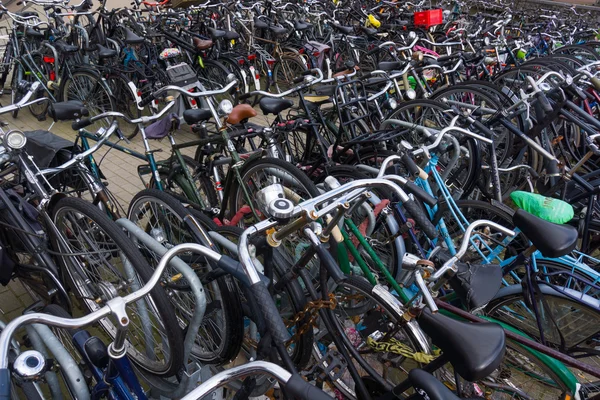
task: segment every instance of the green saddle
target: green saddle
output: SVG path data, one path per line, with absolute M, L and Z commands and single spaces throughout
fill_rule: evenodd
M 561 200 L 548 197 L 537 194 L 521 191 L 516 191 L 510 194 L 511 198 L 518 207 L 544 220 L 558 224 L 562 224 L 566 223 L 572 219 L 574 215 L 574 211 L 572 206 L 566 202 Z

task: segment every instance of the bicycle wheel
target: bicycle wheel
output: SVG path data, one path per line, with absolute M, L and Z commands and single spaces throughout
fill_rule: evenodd
M 52 220 L 56 227 L 56 232 L 51 237 L 53 247 L 60 255 L 58 259 L 72 289 L 81 302 L 84 309 L 95 311 L 102 307 L 110 298 L 125 295 L 134 291 L 150 279 L 152 272 L 137 248 L 117 225 L 95 206 L 77 198 L 62 198 L 52 210 Z M 170 376 L 178 372 L 183 364 L 183 342 L 181 330 L 173 328 L 178 326 L 173 309 L 166 294 L 160 286 L 156 286 L 145 298 L 127 306 L 130 323 L 127 350 L 130 357 L 141 368 L 156 375 Z M 114 338 L 116 334 L 116 327 L 110 319 L 105 318 L 99 322 L 110 338 Z
M 44 82 L 49 77 L 50 69 L 49 65 L 45 63 L 42 54 L 32 52 L 30 60 L 32 64 L 32 71 L 28 71 L 29 73 L 25 74 L 26 81 L 30 83 L 37 82 Z M 45 101 L 28 106 L 30 113 L 37 118 L 41 118 L 45 115 L 50 103 L 49 101 Z M 44 87 L 40 87 L 29 100 L 31 101 L 49 96 L 48 93 Z
M 329 292 L 334 295 L 336 306 L 330 313 L 338 320 L 341 331 L 334 334 L 345 335 L 360 353 L 365 362 L 375 368 L 380 378 L 394 386 L 407 378 L 408 371 L 421 366 L 423 360 L 432 360 L 432 350 L 424 334 L 414 321 L 407 323 L 402 317 L 403 312 L 393 300 L 388 299 L 389 293 L 383 286 L 373 286 L 361 277 L 348 276 L 345 281 L 330 288 Z M 326 331 L 320 324 L 313 348 L 313 355 L 318 362 L 326 366 L 329 354 L 334 354 L 337 350 L 330 338 L 331 333 Z M 347 371 L 331 381 L 345 397 L 356 398 L 355 385 Z M 367 373 L 355 359 L 353 362 L 358 369 L 361 376 L 366 377 Z
M 220 206 L 214 184 L 210 178 L 203 173 L 198 162 L 191 157 L 182 154 L 185 165 L 194 182 L 192 183 L 187 180 L 180 165 L 178 158 L 174 155 L 159 166 L 159 174 L 164 190 L 180 199 L 185 198 L 194 203 L 197 203 L 205 209 L 216 208 Z M 158 188 L 154 175 L 149 182 L 149 188 Z M 196 199 L 196 193 L 201 197 Z M 194 191 L 193 185 L 194 185 L 196 190 Z
M 207 310 L 197 336 L 195 345 L 192 349 L 192 354 L 204 363 L 219 364 L 231 360 L 239 351 L 242 340 L 242 324 L 241 305 L 238 293 L 230 278 L 222 277 L 208 281 L 203 280 L 207 303 Z M 168 247 L 184 243 L 198 242 L 207 246 L 210 242 L 206 233 L 206 238 L 198 238 L 188 226 L 185 220 L 190 214 L 179 202 L 166 193 L 153 189 L 146 189 L 135 195 L 129 206 L 128 218 L 146 232 Z M 174 282 L 168 278 L 178 274 L 178 270 L 168 267 L 165 271 L 165 289 L 175 310 L 181 328 L 185 329 L 193 316 L 196 300 L 185 277 Z M 178 256 L 202 276 L 214 270 L 204 257 L 186 253 Z M 142 252 L 152 267 L 155 268 L 161 258 L 138 242 Z
M 446 184 L 458 198 L 468 196 L 475 187 L 481 166 L 479 145 L 475 140 L 461 136 L 455 136 L 458 141 L 459 149 L 455 149 L 453 142 L 449 141 L 445 152 L 439 155 L 437 167 L 439 172 L 443 174 L 452 156 L 456 150 L 460 152 L 458 160 L 447 174 Z M 446 111 L 447 106 L 442 103 L 426 100 L 416 100 L 414 101 L 406 102 L 389 115 L 388 119 L 394 119 L 409 122 L 413 124 L 440 130 L 448 126 L 452 118 Z M 400 128 L 405 131 L 401 137 L 394 140 L 404 139 L 414 146 L 418 146 L 427 143 L 426 137 L 417 130 Z
M 121 112 L 130 119 L 136 119 L 142 116 L 142 111 L 138 109 L 135 96 L 128 84 L 131 80 L 122 74 L 116 73 L 110 73 L 106 78 L 106 82 L 111 91 L 115 106 L 117 111 Z M 136 136 L 139 130 L 137 126 L 129 124 L 122 120 L 119 120 L 119 128 L 123 133 L 126 138 L 131 139 Z
M 228 76 L 232 73 L 224 65 L 217 61 L 213 60 L 203 60 L 203 66 L 197 70 L 197 75 L 201 84 L 208 90 L 219 90 L 226 86 L 228 82 Z M 229 100 L 235 105 L 238 99 L 229 93 L 222 94 L 213 96 L 217 103 L 225 99 Z
M 276 90 L 280 93 L 287 91 L 295 86 L 293 82 L 295 78 L 299 77 L 307 68 L 303 62 L 296 57 L 295 56 L 282 56 L 273 66 L 273 83 L 275 84 Z M 291 97 L 298 96 L 291 93 Z
M 11 103 L 14 104 L 18 103 L 23 97 L 23 93 L 19 89 L 19 84 L 24 77 L 24 69 L 21 63 L 15 63 L 15 68 L 14 66 L 11 81 Z M 17 118 L 19 110 L 17 109 L 12 112 L 13 118 Z
M 63 101 L 75 100 L 80 101 L 85 105 L 89 112 L 89 118 L 109 111 L 116 111 L 116 106 L 110 93 L 110 89 L 97 73 L 89 71 L 76 71 L 63 79 L 60 91 Z M 97 121 L 88 128 L 89 131 L 94 132 L 103 127 L 106 128 L 110 123 L 110 119 L 106 118 Z

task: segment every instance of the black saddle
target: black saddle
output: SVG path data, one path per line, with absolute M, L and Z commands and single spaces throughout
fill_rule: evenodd
M 116 50 L 108 48 L 99 44 L 97 45 L 98 57 L 100 59 L 105 59 L 115 57 L 118 53 Z
M 227 31 L 224 37 L 225 40 L 234 40 L 239 38 L 241 36 L 235 31 Z
M 184 111 L 183 116 L 184 121 L 189 125 L 192 125 L 202 121 L 206 121 L 213 117 L 211 110 L 204 109 L 198 108 L 200 109 L 189 109 Z
M 314 88 L 315 94 L 325 96 L 333 96 L 337 90 L 337 86 L 335 85 L 322 85 Z
M 442 350 L 444 355 L 461 377 L 472 382 L 485 378 L 498 368 L 505 354 L 505 336 L 504 331 L 500 325 L 493 323 L 469 323 L 456 320 L 438 313 L 433 314 L 426 308 L 418 319 L 418 323 L 425 333 L 431 338 L 433 343 Z
M 124 42 L 129 45 L 135 45 L 140 44 L 144 42 L 144 38 L 139 36 L 130 30 L 129 29 L 125 29 L 125 37 Z
M 14 13 L 17 15 L 24 18 L 33 17 L 39 17 L 39 15 L 37 12 L 33 11 L 22 11 L 24 12 L 20 12 Z
M 281 99 L 264 97 L 259 101 L 260 110 L 261 109 L 264 115 L 272 114 L 276 115 L 285 110 L 293 106 L 293 101 L 285 99 Z
M 331 26 L 336 30 L 342 33 L 342 34 L 349 35 L 353 33 L 354 31 L 354 27 L 350 26 L 343 26 L 335 23 L 331 23 Z
M 30 37 L 41 38 L 45 37 L 44 33 L 40 32 L 36 30 L 31 27 L 27 27 L 26 30 L 26 35 Z
M 213 40 L 218 40 L 216 39 L 222 38 L 226 36 L 227 32 L 223 30 L 220 30 L 208 27 L 208 31 L 210 35 Z
M 377 34 L 377 29 L 364 27 L 365 26 L 358 26 L 360 27 L 360 31 L 366 34 L 371 37 L 375 37 Z
M 484 306 L 492 300 L 499 290 L 502 284 L 502 269 L 497 265 L 492 264 L 488 265 L 474 264 L 468 264 L 459 262 L 455 264 L 458 270 L 457 274 L 448 282 L 468 309 L 477 309 Z
M 378 65 L 378 69 L 385 71 L 401 70 L 403 66 L 404 65 L 400 62 L 396 61 L 390 61 L 386 62 L 380 62 Z
M 89 112 L 82 102 L 75 100 L 68 101 L 55 103 L 50 105 L 48 111 L 49 116 L 55 121 L 63 121 L 79 119 L 89 115 Z
M 270 26 L 266 22 L 257 17 L 254 17 L 254 24 L 256 28 L 261 29 L 266 29 Z
M 294 22 L 294 26 L 297 31 L 303 31 L 311 28 L 314 25 L 303 21 L 297 20 Z
M 286 28 L 275 25 L 271 25 L 269 28 L 274 34 L 279 35 L 287 34 L 288 32 Z
M 53 44 L 58 51 L 59 52 L 65 54 L 71 54 L 75 53 L 79 51 L 79 47 L 77 46 L 68 44 L 62 40 L 58 40 L 53 43 Z
M 513 224 L 525 234 L 525 235 L 542 254 L 544 257 L 555 258 L 569 254 L 575 248 L 578 238 L 578 231 L 574 226 L 555 224 L 540 218 L 521 209 L 518 209 L 513 216 Z
M 408 377 L 412 385 L 415 389 L 423 391 L 431 400 L 459 400 L 461 399 L 457 396 L 441 382 L 429 373 L 421 369 L 415 368 L 410 371 Z M 417 397 L 418 398 L 423 399 L 426 397 Z

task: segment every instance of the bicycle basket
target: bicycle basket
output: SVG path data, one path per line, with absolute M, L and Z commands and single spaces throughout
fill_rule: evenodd
M 168 67 L 166 70 L 167 75 L 169 79 L 169 84 L 172 85 L 179 86 L 185 89 L 188 89 L 197 85 L 198 83 L 198 79 L 196 73 L 187 63 L 183 62 L 182 63 Z

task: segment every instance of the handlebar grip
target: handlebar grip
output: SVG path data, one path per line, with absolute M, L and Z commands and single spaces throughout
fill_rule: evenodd
M 403 164 L 407 169 L 411 177 L 414 178 L 418 177 L 420 174 L 420 169 L 418 166 L 410 156 L 404 153 L 401 157 L 401 161 Z
M 301 400 L 332 400 L 332 398 L 323 391 L 307 382 L 298 374 L 293 374 L 289 381 L 285 385 L 285 391 L 291 396 L 289 397 Z
M 75 130 L 79 130 L 88 126 L 92 124 L 93 123 L 91 119 L 89 118 L 85 118 L 78 121 L 73 122 L 72 125 L 72 129 Z
M 420 187 L 414 183 L 410 181 L 403 185 L 403 189 L 408 193 L 412 194 L 421 201 L 425 203 L 431 207 L 434 207 L 437 203 L 437 199 L 430 195 L 424 190 Z
M 553 108 L 545 94 L 541 92 L 539 92 L 536 96 L 537 99 L 543 111 L 548 112 L 548 113 L 553 111 Z
M 418 226 L 425 234 L 425 235 L 431 239 L 434 239 L 438 237 L 438 232 L 437 228 L 433 225 L 429 218 L 419 205 L 412 199 L 409 199 L 409 201 L 403 203 L 404 206 L 414 220 Z
M 251 97 L 252 97 L 252 93 L 245 93 L 241 95 L 238 98 L 240 101 L 245 100 Z
M 540 176 L 536 170 L 532 168 L 531 169 L 530 167 L 529 172 L 534 179 L 539 179 L 540 177 Z
M 304 74 L 303 76 L 297 77 L 293 79 L 293 84 L 295 84 L 302 83 L 304 80 Z
M 0 400 L 11 400 L 11 374 L 9 369 L 5 368 L 0 370 Z
M 265 321 L 267 328 L 271 334 L 274 341 L 279 344 L 285 344 L 290 339 L 290 335 L 268 290 L 267 286 L 260 282 L 251 285 L 250 289 L 256 300 L 259 309 Z
M 144 107 L 149 104 L 155 99 L 154 94 L 152 94 L 150 95 L 144 99 L 141 100 L 139 105 L 141 106 L 139 107 Z

